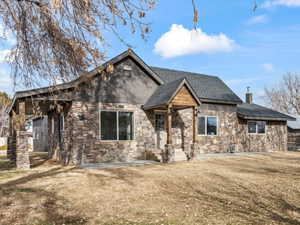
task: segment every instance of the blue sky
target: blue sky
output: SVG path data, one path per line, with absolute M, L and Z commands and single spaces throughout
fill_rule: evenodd
M 269 87 L 276 84 L 285 72 L 300 72 L 300 65 L 299 61 L 300 51 L 299 45 L 300 41 L 300 0 L 275 0 L 271 1 L 257 0 L 259 7 L 256 12 L 252 12 L 253 0 L 227 0 L 225 4 L 223 0 L 202 0 L 196 1 L 199 9 L 200 20 L 197 32 L 193 31 L 193 9 L 189 0 L 161 0 L 153 11 L 148 14 L 148 21 L 152 22 L 151 32 L 146 43 L 137 35 L 131 35 L 122 28 L 121 32 L 128 42 L 134 46 L 134 51 L 149 65 L 189 71 L 220 76 L 242 99 L 248 85 L 254 94 L 254 98 L 257 103 L 263 104 L 263 91 L 265 86 Z M 0 72 L 0 89 L 12 93 L 12 86 L 8 81 L 8 67 L 2 62 Z M 109 35 L 111 46 L 108 50 L 108 57 L 113 57 L 127 48 L 115 38 Z M 2 44 L 0 51 L 7 49 L 7 44 Z

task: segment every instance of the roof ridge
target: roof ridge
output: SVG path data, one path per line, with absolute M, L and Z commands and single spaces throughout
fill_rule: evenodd
M 219 79 L 221 79 L 218 76 L 214 75 L 203 74 L 201 73 L 193 72 L 182 70 L 173 69 L 167 68 L 162 67 L 150 66 L 151 68 L 158 69 L 166 70 L 176 72 L 180 72 L 187 73 L 191 75 L 195 75 L 193 76 L 199 75 L 209 77 L 213 77 Z

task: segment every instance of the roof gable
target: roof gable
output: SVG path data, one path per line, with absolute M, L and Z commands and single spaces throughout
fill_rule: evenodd
M 183 106 L 184 105 L 188 104 L 183 102 L 182 98 L 186 98 L 186 100 L 190 100 L 189 105 L 191 104 L 200 105 L 200 102 L 197 96 L 192 88 L 188 82 L 185 78 L 181 78 L 172 82 L 159 86 L 154 93 L 143 107 L 145 109 L 150 109 L 158 106 L 165 105 L 172 103 L 175 99 L 175 104 L 179 104 L 182 102 Z
M 86 78 L 91 78 L 93 77 L 105 70 L 107 66 L 113 64 L 113 65 L 123 60 L 128 57 L 129 57 L 142 68 L 145 70 L 148 75 L 160 85 L 164 84 L 164 82 L 152 69 L 152 68 L 147 65 L 132 49 L 128 49 L 128 50 L 113 58 L 101 65 L 101 66 L 97 67 L 91 71 L 83 73 L 80 77 L 72 81 L 61 84 L 56 85 L 47 87 L 34 89 L 23 91 L 19 91 L 15 93 L 13 100 L 13 102 L 8 110 L 8 114 L 11 111 L 14 105 L 15 101 L 19 98 L 23 98 L 37 95 L 50 93 L 54 91 L 59 91 L 73 88 L 80 83 L 89 79 Z
M 243 102 L 223 81 L 216 76 L 212 76 L 195 73 L 187 72 L 155 67 L 151 67 L 161 78 L 165 83 L 171 82 L 179 79 L 184 78 L 188 81 L 195 92 L 197 96 L 201 102 L 206 102 L 234 104 L 239 104 Z

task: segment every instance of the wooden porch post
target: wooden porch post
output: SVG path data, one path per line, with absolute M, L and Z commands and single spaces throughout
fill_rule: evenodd
M 172 123 L 171 105 L 168 105 L 167 108 L 167 142 L 168 146 L 170 144 L 172 144 L 172 137 L 171 133 Z

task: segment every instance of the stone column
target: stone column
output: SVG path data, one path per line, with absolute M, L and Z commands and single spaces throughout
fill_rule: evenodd
M 25 131 L 17 131 L 16 144 L 16 163 L 17 169 L 30 169 L 29 148 L 28 150 L 28 139 L 30 135 L 31 134 Z
M 7 146 L 8 144 L 7 151 L 7 157 L 11 162 L 15 164 L 16 160 L 16 136 L 9 136 L 7 139 Z
M 175 150 L 173 145 L 171 144 L 166 144 L 165 147 L 165 155 L 164 159 L 165 157 L 164 161 L 167 162 L 174 162 L 175 160 Z

